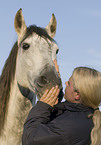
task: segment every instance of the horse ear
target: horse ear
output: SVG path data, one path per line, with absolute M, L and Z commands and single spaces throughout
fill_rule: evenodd
M 25 23 L 23 14 L 22 13 L 22 9 L 20 8 L 16 14 L 14 22 L 15 31 L 16 31 L 19 37 L 23 35 L 23 32 L 24 34 L 27 27 Z
M 56 32 L 57 22 L 54 14 L 53 13 L 49 23 L 46 27 L 46 31 L 48 32 L 49 36 L 51 36 L 53 38 L 55 36 Z

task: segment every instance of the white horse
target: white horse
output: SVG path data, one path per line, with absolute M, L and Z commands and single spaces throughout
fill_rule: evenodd
M 48 88 L 50 89 L 51 87 L 56 85 L 57 83 L 60 88 L 61 88 L 61 81 L 60 77 L 59 77 L 54 65 L 53 60 L 56 59 L 56 54 L 59 48 L 58 47 L 56 43 L 53 39 L 55 35 L 56 31 L 56 20 L 54 14 L 53 14 L 49 23 L 46 27 L 45 29 L 35 26 L 35 25 L 27 27 L 25 23 L 24 18 L 22 12 L 21 8 L 17 13 L 15 17 L 14 25 L 18 36 L 18 40 L 13 47 L 3 69 L 0 79 L 0 145 L 21 145 L 23 126 L 29 111 L 31 108 L 35 103 L 35 95 L 33 94 L 37 94 L 38 98 L 40 99 L 44 91 Z

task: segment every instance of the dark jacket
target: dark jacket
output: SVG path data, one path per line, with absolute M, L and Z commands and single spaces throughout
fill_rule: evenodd
M 90 133 L 93 126 L 92 119 L 87 117 L 87 116 L 95 111 L 91 108 L 88 108 L 80 104 L 71 103 L 66 101 L 67 102 L 60 103 L 55 106 L 54 111 L 52 107 L 47 104 L 40 101 L 35 105 L 37 106 L 33 107 L 29 114 L 29 115 L 25 123 L 24 128 L 22 140 L 22 144 L 25 145 L 90 145 Z

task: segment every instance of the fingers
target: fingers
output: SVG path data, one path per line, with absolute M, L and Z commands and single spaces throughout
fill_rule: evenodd
M 54 87 L 49 91 L 49 89 L 48 91 L 47 89 L 41 98 L 40 101 L 44 102 L 52 106 L 54 106 L 57 102 L 58 104 L 58 99 L 57 98 L 60 91 L 58 88 L 58 86 Z
M 58 97 L 55 102 L 55 105 L 58 104 Z
M 52 97 L 55 95 L 55 94 L 58 88 L 58 86 L 54 87 L 56 88 L 53 87 L 50 91 L 47 96 L 49 97 L 47 98 Z
M 56 105 L 58 102 L 58 98 L 57 98 L 60 91 L 57 87 L 52 94 L 52 95 L 49 99 L 48 101 L 52 107 L 53 106 Z
M 50 91 L 47 89 L 41 98 L 40 101 L 45 101 L 43 100 L 47 101 L 54 89 L 54 87 L 52 87 L 52 89 Z
M 41 100 L 45 98 L 46 98 L 47 94 L 50 93 L 48 89 L 47 89 L 43 95 L 40 100 Z M 54 88 L 53 86 L 52 89 L 50 90 L 51 92 Z

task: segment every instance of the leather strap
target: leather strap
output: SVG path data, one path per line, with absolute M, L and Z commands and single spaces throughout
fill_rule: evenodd
M 18 86 L 18 87 L 22 95 L 27 98 L 31 101 L 32 105 L 35 105 L 36 99 L 36 95 L 30 90 L 29 89 L 22 86 L 18 83 L 17 82 Z

